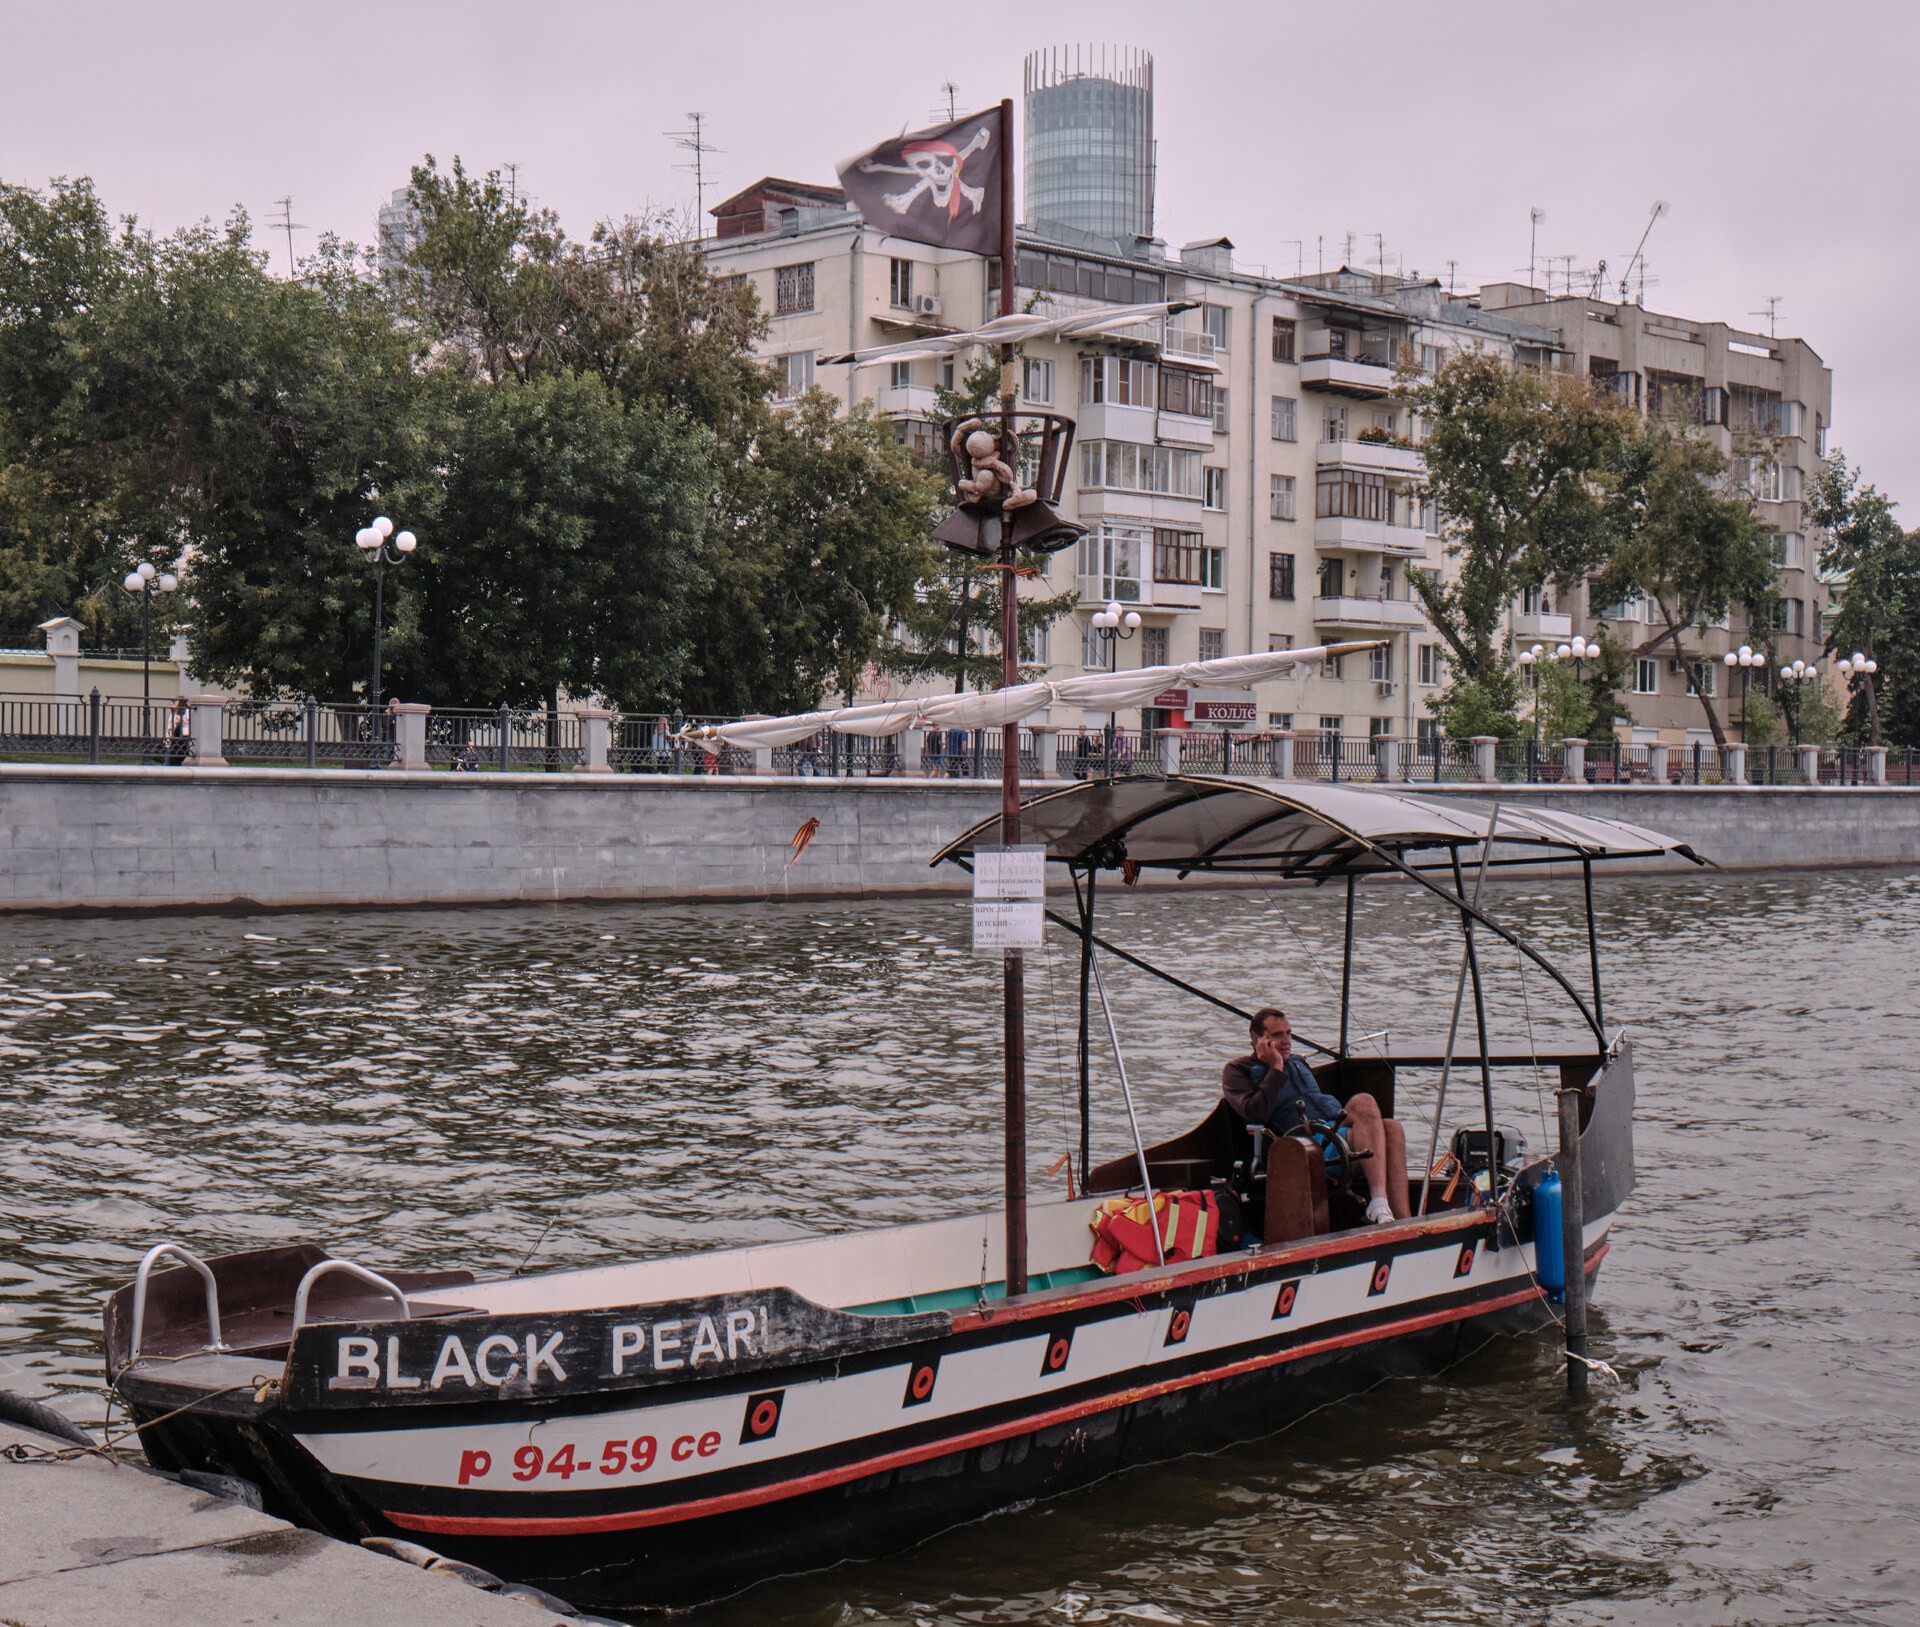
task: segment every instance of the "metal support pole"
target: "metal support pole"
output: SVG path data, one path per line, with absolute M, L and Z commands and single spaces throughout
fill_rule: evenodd
M 1582 863 L 1589 953 L 1593 992 L 1595 1025 L 1604 1032 L 1604 1018 L 1596 921 L 1593 907 L 1592 862 L 1591 858 L 1583 858 Z
M 1348 1059 L 1350 999 L 1357 876 L 1349 872 L 1346 881 L 1343 963 L 1342 969 L 1338 1053 L 1343 1084 Z
M 1027 1217 L 1024 962 L 1019 950 L 1003 950 L 1005 1033 L 1005 1292 L 1009 1298 L 1027 1292 Z M 1016 312 L 1017 250 L 1014 213 L 1013 102 L 1002 100 L 1000 125 L 1001 247 L 1000 308 L 1005 317 Z M 1002 683 L 1010 687 L 1018 682 L 1018 611 L 1012 514 L 1002 511 L 1000 558 Z M 1009 721 L 1002 732 L 1002 842 L 1009 847 L 1019 842 L 1020 800 L 1017 721 Z M 1016 403 L 1015 351 L 1010 343 L 1000 349 L 1000 451 L 1010 467 L 1019 467 L 1019 449 L 1013 428 Z
M 1563 1087 L 1557 1094 L 1560 1147 L 1557 1161 L 1562 1184 L 1562 1235 L 1560 1240 L 1564 1263 L 1564 1346 L 1567 1358 L 1567 1388 L 1570 1399 L 1581 1400 L 1588 1392 L 1588 1372 L 1585 1360 L 1587 1339 L 1584 1256 L 1584 1217 L 1579 1125 L 1581 1089 Z M 1552 1241 L 1535 1237 L 1536 1254 Z
M 1471 915 L 1463 910 L 1462 917 L 1466 955 L 1473 993 L 1479 1054 L 1486 1136 L 1486 1154 L 1489 1166 L 1489 1197 L 1495 1196 L 1494 1143 L 1494 1112 L 1484 992 Z M 1451 851 L 1456 895 L 1464 898 L 1466 890 L 1456 847 Z
M 102 699 L 100 690 L 96 686 L 91 689 L 89 700 L 90 718 L 90 763 L 96 765 L 101 761 L 102 710 Z
M 1337 730 L 1330 734 L 1331 768 L 1331 782 L 1338 783 L 1340 779 L 1341 735 Z
M 150 737 L 152 732 L 150 709 L 151 659 L 150 614 L 152 594 L 152 583 L 143 581 L 142 593 L 143 647 L 143 691 L 142 736 L 144 740 Z
M 310 693 L 306 698 L 304 710 L 305 714 L 305 752 L 306 766 L 310 769 L 317 767 L 318 702 L 316 697 Z
M 1078 1042 L 1080 1134 L 1080 1192 L 1087 1193 L 1090 1168 L 1090 1051 L 1091 1047 L 1090 998 L 1094 951 L 1093 926 L 1097 870 L 1088 867 L 1084 899 L 1080 899 L 1076 879 L 1076 898 L 1080 902 L 1081 932 L 1079 979 L 1079 1019 Z
M 376 608 L 373 633 L 373 658 L 371 692 L 371 703 L 374 713 L 378 713 L 381 697 L 384 559 L 384 538 L 382 545 L 372 552 L 376 579 Z
M 499 709 L 499 738 L 498 767 L 500 772 L 505 773 L 510 771 L 511 757 L 512 708 L 508 702 L 503 701 Z M 675 752 L 677 761 L 678 749 L 676 745 Z

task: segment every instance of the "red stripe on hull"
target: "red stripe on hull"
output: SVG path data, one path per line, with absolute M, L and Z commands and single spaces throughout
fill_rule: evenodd
M 446 1534 L 525 1537 L 578 1535 L 677 1523 L 796 1497 L 971 1448 L 988 1445 L 1052 1425 L 1317 1354 L 1345 1349 L 1515 1306 L 1545 1296 L 1536 1284 L 1506 1295 L 1348 1333 L 1201 1372 L 1129 1389 L 1003 1424 L 773 1484 L 677 1504 L 617 1514 L 570 1516 L 442 1516 L 382 1511 L 383 1517 L 403 1529 Z M 1604 1242 L 1591 1263 L 1606 1251 Z

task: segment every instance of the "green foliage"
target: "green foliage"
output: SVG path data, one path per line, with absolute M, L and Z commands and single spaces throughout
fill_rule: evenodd
M 1819 563 L 1833 585 L 1835 610 L 1825 649 L 1834 657 L 1860 652 L 1877 660 L 1881 669 L 1871 682 L 1858 684 L 1851 708 L 1850 733 L 1878 745 L 1887 737 L 1902 745 L 1920 744 L 1920 606 L 1920 534 L 1904 532 L 1893 516 L 1894 504 L 1861 478 L 1838 449 L 1821 464 L 1807 504 L 1807 520 L 1827 533 Z
M 1486 692 L 1460 703 L 1466 712 L 1510 717 L 1511 707 L 1486 688 L 1504 660 L 1497 643 L 1507 607 L 1522 591 L 1552 582 L 1564 590 L 1604 557 L 1612 538 L 1612 514 L 1605 498 L 1604 476 L 1623 428 L 1622 414 L 1578 378 L 1511 369 L 1490 355 L 1469 351 L 1447 361 L 1433 375 L 1402 386 L 1401 397 L 1431 428 L 1423 447 L 1427 471 L 1420 495 L 1436 503 L 1444 518 L 1446 553 L 1457 562 L 1457 579 L 1445 581 L 1439 572 L 1410 573 L 1410 580 L 1447 649 L 1455 683 L 1472 683 Z
M 1592 686 L 1576 673 L 1571 662 L 1543 661 L 1536 665 L 1535 715 L 1540 738 L 1547 746 L 1572 737 L 1589 738 L 1596 715 Z
M 1783 718 L 1773 699 L 1765 693 L 1750 686 L 1743 705 L 1743 737 L 1750 748 L 1759 750 L 1788 743 Z
M 1627 427 L 1617 439 L 1610 499 L 1616 542 L 1594 590 L 1597 602 L 1611 602 L 1638 595 L 1652 606 L 1660 628 L 1634 648 L 1635 656 L 1649 656 L 1666 649 L 1686 664 L 1716 743 L 1725 744 L 1725 730 L 1706 681 L 1705 667 L 1712 659 L 1701 646 L 1704 630 L 1739 608 L 1760 625 L 1770 620 L 1776 581 L 1771 537 L 1745 488 L 1730 479 L 1727 457 L 1705 439 L 1650 418 Z
M 1477 678 L 1462 670 L 1449 653 L 1450 681 L 1440 692 L 1428 698 L 1427 705 L 1448 738 L 1461 739 L 1491 735 L 1506 739 L 1518 738 L 1524 731 L 1518 717 L 1523 689 L 1517 668 L 1504 655 L 1483 675 Z

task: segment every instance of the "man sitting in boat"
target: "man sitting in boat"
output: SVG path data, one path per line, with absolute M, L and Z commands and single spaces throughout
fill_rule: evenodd
M 1343 1132 L 1366 1179 L 1370 1195 L 1364 1216 L 1368 1223 L 1384 1223 L 1410 1215 L 1404 1132 L 1396 1121 L 1384 1118 L 1372 1094 L 1356 1093 L 1345 1104 L 1322 1090 L 1308 1065 L 1292 1053 L 1290 1021 L 1282 1011 L 1268 1006 L 1255 1013 L 1249 1025 L 1255 1052 L 1227 1063 L 1223 1070 L 1222 1089 L 1226 1103 L 1250 1125 L 1264 1125 L 1278 1135 L 1294 1134 L 1309 1120 L 1333 1126 L 1344 1115 Z

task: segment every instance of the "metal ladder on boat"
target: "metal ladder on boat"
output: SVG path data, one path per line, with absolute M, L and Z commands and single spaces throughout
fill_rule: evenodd
M 182 1245 L 168 1241 L 155 1245 L 144 1254 L 135 1277 L 128 1365 L 139 1359 L 145 1330 L 146 1301 L 150 1278 L 156 1262 L 169 1255 L 195 1271 L 203 1283 L 209 1338 L 201 1348 L 206 1353 L 224 1353 L 233 1348 L 223 1341 L 216 1279 L 207 1263 Z M 399 1305 L 403 1319 L 413 1319 L 412 1306 L 406 1294 L 389 1279 L 346 1259 L 329 1258 L 313 1265 L 302 1277 L 295 1290 L 291 1333 L 296 1334 L 308 1321 L 307 1312 L 310 1295 L 316 1282 L 329 1273 L 345 1273 L 385 1293 Z

